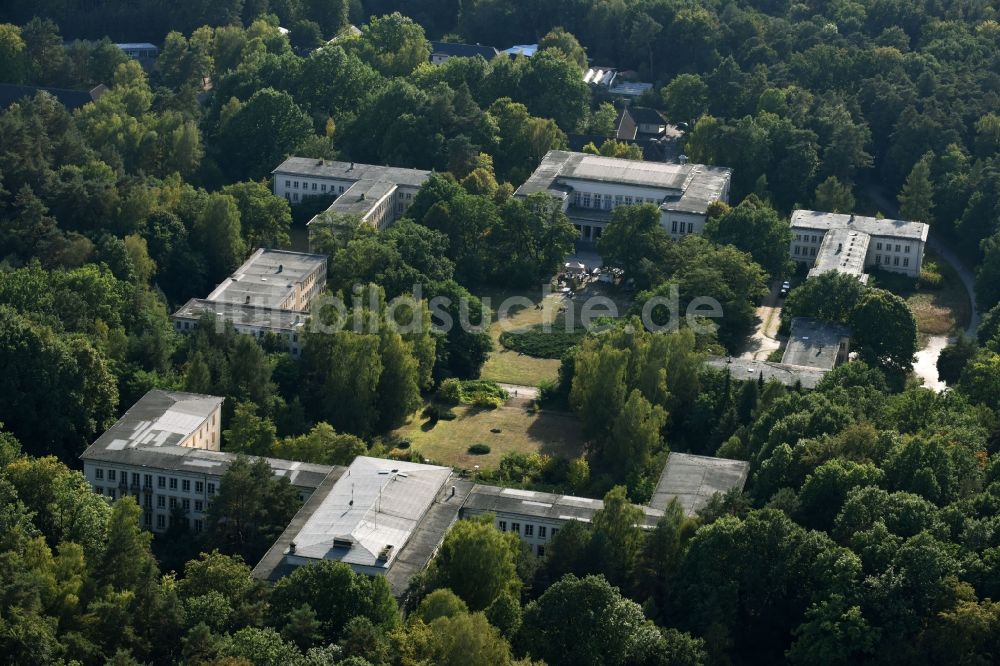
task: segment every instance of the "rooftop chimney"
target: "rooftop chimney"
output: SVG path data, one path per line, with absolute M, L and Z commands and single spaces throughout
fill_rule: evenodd
M 289 544 L 289 554 L 294 554 L 296 549 L 296 545 L 294 541 Z

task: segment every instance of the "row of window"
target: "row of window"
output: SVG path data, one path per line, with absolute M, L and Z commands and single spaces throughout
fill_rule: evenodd
M 797 241 L 804 242 L 819 243 L 823 237 L 817 235 L 803 234 L 796 234 L 795 239 Z
M 156 527 L 161 530 L 166 528 L 168 522 L 172 526 L 182 520 L 187 522 L 190 529 L 195 533 L 201 533 L 205 527 L 202 519 L 193 519 L 181 518 L 173 516 L 167 516 L 159 513 L 156 517 Z M 144 519 L 146 527 L 151 527 L 153 520 L 153 514 L 146 513 Z
M 893 243 L 885 243 L 884 246 L 885 251 L 892 252 L 893 250 Z M 908 244 L 902 246 L 902 251 L 905 253 L 910 253 L 912 247 Z M 876 250 L 883 250 L 883 242 L 876 242 Z M 901 244 L 895 244 L 895 252 L 897 253 L 901 252 Z
M 883 262 L 883 255 L 875 254 L 875 262 L 877 265 L 894 266 L 900 266 L 900 257 L 898 256 L 891 257 L 886 255 Z M 909 267 L 909 257 L 902 257 L 902 267 Z M 892 260 L 890 264 L 890 259 Z
M 523 526 L 518 522 L 511 522 L 509 525 L 509 531 L 522 536 L 534 538 L 536 525 L 526 523 Z M 537 538 L 544 539 L 555 536 L 559 529 L 554 527 L 550 530 L 546 525 L 537 525 Z M 498 520 L 498 528 L 503 532 L 508 531 L 508 522 L 505 520 Z
M 679 222 L 673 219 L 671 227 L 671 233 L 676 234 L 690 234 L 694 233 L 694 222 Z M 686 225 L 686 231 L 685 228 L 685 223 Z
M 810 248 L 806 248 L 797 246 L 793 246 L 793 254 L 799 256 L 797 255 L 806 256 L 811 256 L 815 257 L 817 253 L 817 248 L 814 247 Z
M 191 492 L 193 480 L 159 475 L 156 478 L 156 487 L 161 489 L 168 488 L 172 490 L 177 490 L 179 486 L 182 492 Z M 112 469 L 94 468 L 94 476 L 95 480 L 106 480 L 114 482 L 119 480 L 118 470 Z M 153 475 L 132 472 L 132 485 L 138 485 L 142 483 L 143 488 L 153 488 Z M 195 480 L 193 484 L 194 492 L 202 495 L 206 489 L 206 482 Z M 216 491 L 216 484 L 212 482 L 207 482 L 207 491 L 209 495 L 214 495 Z M 121 471 L 120 478 L 121 483 L 128 483 L 128 471 Z
M 660 203 L 655 199 L 629 195 L 615 195 L 585 192 L 574 192 L 573 197 L 573 205 L 578 207 L 610 210 L 617 206 L 647 203 L 656 204 Z
M 327 192 L 327 184 L 313 182 L 311 185 L 311 191 Z M 294 181 L 286 179 L 285 184 L 285 188 L 300 189 L 300 181 Z M 337 190 L 338 186 L 334 185 L 330 185 L 330 193 L 342 193 L 346 190 L 344 185 L 339 185 L 339 191 Z M 301 185 L 301 189 L 306 190 L 310 190 L 310 183 L 302 181 Z

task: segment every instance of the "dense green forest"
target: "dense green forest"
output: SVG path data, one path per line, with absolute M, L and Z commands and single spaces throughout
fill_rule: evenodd
M 991 663 L 1000 652 L 1000 525 L 1000 42 L 997 8 L 988 4 L 883 0 L 825 3 L 593 0 L 553 1 L 228 0 L 220 2 L 38 2 L 0 6 L 0 77 L 7 83 L 109 90 L 96 102 L 70 112 L 46 94 L 24 99 L 0 112 L 0 620 L 0 656 L 17 664 L 550 664 Z M 249 569 L 297 508 L 297 497 L 252 457 L 268 455 L 333 464 L 390 451 L 387 435 L 448 378 L 476 378 L 493 344 L 485 332 L 399 334 L 385 303 L 420 283 L 424 296 L 471 300 L 473 324 L 492 316 L 469 291 L 487 286 L 524 287 L 548 280 L 572 246 L 573 226 L 538 200 L 511 195 L 549 149 L 566 147 L 569 133 L 609 134 L 609 106 L 580 79 L 587 56 L 657 84 L 642 102 L 691 127 L 683 147 L 693 160 L 735 168 L 731 205 L 714 207 L 705 237 L 671 242 L 645 206 L 619 208 L 599 248 L 637 287 L 636 306 L 675 287 L 684 303 L 701 294 L 716 297 L 728 313 L 715 335 L 648 333 L 626 320 L 571 347 L 541 401 L 577 414 L 589 443 L 585 460 L 510 454 L 487 480 L 606 498 L 594 522 L 562 528 L 541 560 L 487 522 L 460 521 L 413 587 L 402 618 L 386 584 L 331 562 L 301 569 L 272 587 L 254 581 Z M 939 394 L 906 383 L 917 333 L 906 308 L 888 291 L 833 278 L 808 282 L 789 296 L 787 310 L 857 326 L 859 359 L 834 371 L 811 393 L 704 369 L 704 354 L 735 351 L 753 327 L 754 307 L 772 278 L 787 275 L 788 213 L 794 206 L 873 213 L 882 197 L 899 202 L 901 216 L 926 222 L 976 270 L 981 327 L 941 357 L 950 389 Z M 288 154 L 435 169 L 404 219 L 382 234 L 358 225 L 317 239 L 329 262 L 330 291 L 346 294 L 358 283 L 375 295 L 367 329 L 307 337 L 300 361 L 276 343 L 205 326 L 185 337 L 174 332 L 167 314 L 191 297 L 202 297 L 258 246 L 287 247 L 296 224 L 327 205 L 323 199 L 294 207 L 271 194 L 268 173 Z M 139 506 L 94 495 L 76 467 L 79 452 L 153 386 L 225 396 L 224 449 L 248 454 L 226 475 L 205 534 L 153 537 L 139 529 Z M 653 531 L 640 531 L 634 503 L 647 500 L 669 449 L 736 458 L 752 463 L 746 493 L 719 498 L 694 518 L 672 507 Z M 499 46 L 540 41 L 544 49 L 532 59 L 456 59 L 432 67 L 426 38 L 445 38 Z M 111 43 L 142 40 L 161 44 L 161 55 L 148 72 Z M 340 35 L 349 22 L 363 28 L 359 38 Z M 432 318 L 424 303 L 407 316 Z

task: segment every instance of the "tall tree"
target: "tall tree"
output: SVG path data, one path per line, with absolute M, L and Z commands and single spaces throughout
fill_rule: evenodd
M 934 195 L 934 187 L 931 177 L 931 165 L 934 158 L 934 152 L 928 152 L 916 163 L 908 176 L 898 197 L 900 209 L 900 214 L 903 219 L 923 222 L 929 224 L 933 223 Z
M 517 559 L 521 541 L 516 534 L 499 532 L 493 525 L 492 514 L 488 514 L 485 518 L 459 521 L 448 533 L 427 574 L 429 584 L 433 587 L 447 588 L 453 591 L 474 611 L 485 609 L 506 591 L 518 592 L 522 584 L 517 572 Z
M 838 213 L 849 213 L 854 210 L 855 199 L 849 185 L 843 183 L 835 176 L 830 176 L 816 187 L 814 199 L 814 209 Z
M 719 217 L 710 219 L 705 228 L 705 236 L 720 244 L 730 244 L 746 252 L 773 277 L 782 277 L 787 273 L 789 266 L 788 249 L 792 239 L 790 225 L 773 208 L 751 195 Z

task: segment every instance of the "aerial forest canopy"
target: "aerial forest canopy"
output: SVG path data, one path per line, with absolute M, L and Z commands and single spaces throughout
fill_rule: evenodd
M 16 664 L 219 664 L 387 666 L 430 664 L 668 665 L 802 663 L 991 663 L 1000 653 L 1000 178 L 1000 15 L 991 3 L 614 0 L 262 0 L 36 1 L 0 5 L 0 83 L 94 92 L 96 99 L 71 109 L 46 92 L 4 101 L 0 128 L 0 660 Z M 581 430 L 587 446 L 578 458 L 515 451 L 482 476 L 490 483 L 605 499 L 591 523 L 568 521 L 540 556 L 488 518 L 458 521 L 399 608 L 386 581 L 329 560 L 265 585 L 250 570 L 299 509 L 302 500 L 260 457 L 344 466 L 361 454 L 419 459 L 391 434 L 435 396 L 473 386 L 496 343 L 487 329 L 495 314 L 473 293 L 536 286 L 561 270 L 578 236 L 569 219 L 543 196 L 513 196 L 548 151 L 568 149 L 571 135 L 611 137 L 617 110 L 581 79 L 587 63 L 613 66 L 655 86 L 635 102 L 687 127 L 680 144 L 690 161 L 733 168 L 729 205 L 713 205 L 704 236 L 672 241 L 650 204 L 617 208 L 597 248 L 634 288 L 633 309 L 676 288 L 682 305 L 709 293 L 730 313 L 712 333 L 645 331 L 630 318 L 570 341 L 538 399 Z M 707 368 L 706 356 L 736 353 L 753 329 L 756 303 L 790 271 L 788 214 L 797 207 L 890 215 L 923 222 L 974 271 L 981 326 L 941 356 L 948 389 L 937 393 L 906 382 L 917 338 L 909 308 L 890 291 L 835 277 L 816 278 L 788 296 L 785 315 L 819 316 L 856 327 L 858 358 L 828 373 L 813 390 Z M 328 256 L 329 294 L 364 294 L 364 329 L 303 337 L 301 356 L 292 356 L 275 336 L 240 336 L 230 324 L 179 334 L 168 314 L 225 280 L 255 248 L 301 246 L 304 222 L 331 204 L 321 195 L 296 205 L 272 193 L 270 171 L 290 155 L 434 170 L 401 218 L 382 232 L 353 220 L 314 235 L 315 250 Z M 140 527 L 144 508 L 127 496 L 111 503 L 78 470 L 80 452 L 153 388 L 223 396 L 223 449 L 237 455 L 197 535 L 179 521 L 155 539 Z M 645 503 L 671 450 L 747 461 L 746 492 L 718 496 L 693 516 L 674 503 L 642 529 Z M 418 283 L 424 293 L 406 316 L 431 322 L 430 298 L 466 301 L 469 330 L 397 332 L 388 303 Z M 539 43 L 532 57 L 456 58 L 432 66 L 429 39 L 497 46 Z M 144 67 L 114 44 L 155 42 L 160 54 Z M 636 158 L 624 145 L 593 143 L 593 151 Z

